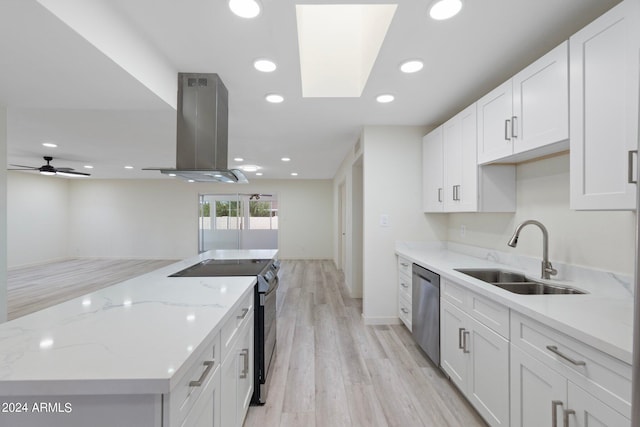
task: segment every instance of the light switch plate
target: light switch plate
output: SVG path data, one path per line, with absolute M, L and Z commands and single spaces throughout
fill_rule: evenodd
M 383 227 L 389 227 L 389 215 L 387 214 L 381 214 L 380 217 L 380 226 Z

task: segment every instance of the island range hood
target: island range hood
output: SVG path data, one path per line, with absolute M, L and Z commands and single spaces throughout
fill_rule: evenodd
M 249 183 L 247 179 L 241 170 L 227 168 L 228 156 L 228 91 L 217 74 L 187 73 L 178 73 L 177 125 L 176 169 L 160 168 L 161 173 L 199 182 Z

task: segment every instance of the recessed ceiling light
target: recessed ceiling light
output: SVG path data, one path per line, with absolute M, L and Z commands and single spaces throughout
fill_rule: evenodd
M 298 176 L 298 173 L 297 172 L 293 172 L 289 175 L 294 176 Z
M 259 166 L 255 165 L 242 165 L 238 167 L 245 172 L 255 172 L 259 170 L 260 168 Z
M 445 20 L 450 18 L 454 16 L 459 13 L 462 7 L 462 0 L 437 0 L 432 3 L 429 10 L 430 17 L 435 20 Z
M 291 159 L 288 157 L 283 157 L 282 156 L 281 161 L 285 162 L 289 162 Z
M 235 160 L 233 161 L 240 162 L 244 161 L 244 159 L 240 157 L 237 157 L 233 159 Z
M 84 165 L 83 167 L 87 169 L 92 169 L 95 167 L 91 165 Z
M 194 183 L 195 181 L 196 180 L 189 179 L 188 182 L 190 183 Z
M 168 175 L 168 176 L 173 177 L 177 176 L 175 175 L 177 174 L 171 173 L 169 174 Z
M 254 175 L 258 176 L 262 176 L 264 174 L 262 172 L 258 172 Z
M 50 348 L 52 347 L 54 343 L 53 339 L 43 339 L 39 344 L 40 348 L 43 349 Z
M 389 94 L 381 94 L 376 97 L 376 101 L 380 103 L 389 103 L 391 102 L 395 99 L 393 95 Z
M 269 94 L 265 96 L 265 98 L 266 100 L 271 103 L 280 103 L 284 101 L 284 97 L 278 94 Z
M 400 67 L 400 70 L 405 73 L 414 73 L 419 71 L 423 69 L 424 64 L 422 61 L 418 60 L 410 60 L 403 62 Z
M 256 0 L 229 0 L 228 4 L 231 11 L 238 16 L 244 18 L 254 18 L 260 14 L 261 8 L 260 3 Z
M 45 142 L 41 144 L 45 147 L 52 148 L 56 148 L 57 146 L 57 144 L 49 142 Z
M 123 167 L 126 169 L 134 169 L 134 167 L 129 165 Z
M 259 71 L 264 72 L 271 72 L 275 71 L 277 67 L 275 63 L 275 62 L 272 61 L 267 59 L 259 59 L 255 61 L 254 62 L 254 68 Z

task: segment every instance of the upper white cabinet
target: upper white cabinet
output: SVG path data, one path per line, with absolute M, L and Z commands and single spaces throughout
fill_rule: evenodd
M 482 167 L 477 166 L 477 123 L 476 104 L 473 104 L 424 137 L 423 142 L 423 206 L 425 212 L 515 212 L 515 167 L 511 165 L 493 165 Z
M 569 122 L 568 42 L 564 42 L 517 74 L 512 78 L 486 95 L 478 101 L 478 125 L 477 129 L 478 163 L 484 164 L 496 161 L 521 161 L 568 149 Z
M 635 185 L 630 182 L 637 180 L 637 171 L 635 167 L 638 144 L 638 98 L 640 29 L 638 1 L 627 0 L 613 8 L 570 38 L 571 126 L 570 167 L 570 208 L 582 210 L 636 209 Z
M 444 207 L 443 168 L 444 162 L 443 153 L 442 130 L 442 125 L 423 137 L 423 208 L 424 212 L 444 212 Z

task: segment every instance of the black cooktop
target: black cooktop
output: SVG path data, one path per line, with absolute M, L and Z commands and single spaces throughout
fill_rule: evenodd
M 270 259 L 207 259 L 169 276 L 170 277 L 210 277 L 233 276 L 256 276 L 262 272 L 268 265 L 271 261 Z

